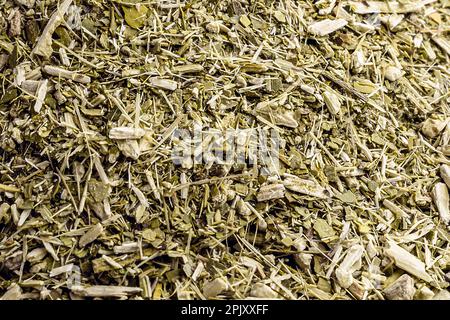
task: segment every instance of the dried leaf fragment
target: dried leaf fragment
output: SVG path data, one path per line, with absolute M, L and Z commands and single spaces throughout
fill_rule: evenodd
M 104 229 L 101 223 L 98 223 L 92 227 L 80 238 L 79 242 L 79 246 L 82 247 L 83 247 L 90 243 L 94 241 L 103 233 Z
M 335 236 L 336 234 L 333 228 L 328 224 L 326 220 L 320 218 L 318 219 L 317 219 L 313 226 L 314 230 L 318 233 L 321 239 L 325 239 L 330 238 Z
M 228 289 L 228 285 L 224 280 L 220 278 L 216 278 L 216 279 L 206 283 L 203 288 L 203 295 L 207 298 L 211 298 L 215 297 L 220 294 L 224 291 Z
M 273 14 L 276 20 L 277 19 L 279 23 L 284 23 L 286 22 L 286 18 L 284 14 L 280 11 L 275 11 Z
M 245 27 L 249 27 L 252 23 L 250 19 L 249 19 L 247 15 L 241 15 L 239 20 L 241 24 Z
M 274 121 L 276 125 L 284 126 L 290 128 L 296 128 L 298 127 L 298 123 L 294 118 L 292 112 L 285 112 L 281 113 L 276 113 L 273 115 Z
M 112 258 L 108 256 L 104 255 L 102 255 L 102 257 L 108 265 L 109 264 L 112 268 L 117 269 L 122 269 L 122 265 L 121 265 Z
M 32 8 L 35 4 L 35 0 L 14 0 L 18 5 L 22 5 L 28 7 L 28 8 Z
M 232 31 L 227 27 L 220 21 L 211 21 L 213 22 L 209 22 L 205 27 L 207 31 L 217 34 L 221 32 L 225 33 L 229 33 Z
M 261 202 L 264 201 L 282 198 L 284 197 L 285 189 L 284 185 L 282 184 L 272 184 L 270 185 L 266 185 L 260 188 L 259 192 L 257 195 L 257 201 Z
M 67 273 L 72 271 L 74 267 L 74 265 L 75 264 L 71 263 L 69 264 L 54 268 L 51 270 L 49 275 L 50 277 L 54 277 L 64 273 Z
M 265 284 L 263 283 L 257 283 L 252 286 L 250 293 L 250 296 L 262 299 L 274 299 L 278 297 L 278 293 Z
M 145 24 L 147 12 L 148 12 L 148 9 L 145 5 L 141 4 L 137 4 L 137 5 L 129 7 L 125 6 L 121 6 L 124 12 L 124 16 L 125 20 L 129 26 L 135 29 L 137 29 L 141 27 Z
M 45 241 L 41 242 L 43 243 L 44 247 L 46 250 L 52 257 L 55 261 L 59 261 L 60 259 L 58 255 L 56 254 L 55 250 L 50 242 Z
M 127 157 L 129 157 L 135 160 L 136 160 L 140 157 L 141 152 L 139 144 L 137 140 L 117 140 L 117 145 L 121 152 Z
M 34 249 L 27 253 L 26 260 L 32 264 L 42 260 L 43 259 L 44 259 L 47 254 L 47 250 L 46 249 L 42 247 L 39 247 Z
M 14 283 L 13 283 L 3 295 L 3 296 L 0 297 L 0 300 L 22 300 L 22 290 L 20 286 L 18 284 Z
M 355 195 L 352 191 L 349 190 L 344 193 L 340 194 L 338 194 L 335 196 L 343 202 L 348 203 L 353 203 L 357 202 L 357 199 Z

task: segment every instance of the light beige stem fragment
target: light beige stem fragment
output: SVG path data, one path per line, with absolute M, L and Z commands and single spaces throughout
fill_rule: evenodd
M 442 179 L 443 179 L 449 189 L 450 187 L 450 166 L 445 164 L 442 164 L 440 168 L 440 175 Z
M 337 19 L 335 20 L 325 19 L 314 23 L 308 27 L 308 31 L 313 34 L 320 36 L 324 36 L 334 32 L 345 27 L 346 26 L 348 22 L 344 19 Z
M 450 300 L 450 292 L 448 290 L 442 289 L 443 290 L 439 290 L 433 297 L 432 300 Z
M 189 186 L 185 186 L 187 187 L 183 187 L 180 191 L 181 195 L 180 195 L 182 199 L 187 199 L 189 190 Z M 180 176 L 180 180 L 181 184 L 186 184 L 187 182 L 187 177 L 185 172 L 182 172 Z
M 125 127 L 115 127 L 117 128 L 112 128 L 109 133 L 109 137 L 112 139 L 121 140 L 135 139 L 139 139 L 144 136 L 145 132 L 145 130 L 141 128 Z
M 69 7 L 72 3 L 72 0 L 65 0 L 55 11 L 48 22 L 30 55 L 39 55 L 48 58 L 50 57 L 53 51 L 52 48 L 52 36 L 55 30 L 60 24 L 63 20 L 63 15 L 67 12 Z
M 0 191 L 7 192 L 20 192 L 20 189 L 12 185 L 10 185 L 0 184 Z
M 403 1 L 349 1 L 348 3 L 353 11 L 359 14 L 382 13 L 403 13 L 416 12 L 423 8 L 426 5 L 434 2 L 437 0 L 424 0 L 420 1 L 412 1 L 409 3 L 403 4 Z
M 161 200 L 161 196 L 155 182 L 151 172 L 150 171 L 146 171 L 145 174 L 147 178 L 147 180 L 155 198 L 156 199 L 159 201 Z
M 114 246 L 113 249 L 114 253 L 116 254 L 133 253 L 138 251 L 139 250 L 139 246 L 138 242 L 131 242 L 127 243 L 123 243 L 122 245 Z
M 340 110 L 341 104 L 337 95 L 332 92 L 328 91 L 326 91 L 323 93 L 323 97 L 324 101 L 328 108 L 331 114 L 336 115 L 340 112 Z
M 432 39 L 446 54 L 450 56 L 450 42 L 446 39 L 443 37 L 433 36 Z
M 403 210 L 388 199 L 384 199 L 386 200 L 383 200 L 383 205 L 393 213 L 395 214 L 398 219 L 404 218 L 408 216 L 408 214 Z
M 53 247 L 50 242 L 45 241 L 41 242 L 43 243 L 44 247 L 46 250 L 52 257 L 55 261 L 59 261 L 60 260 Z
M 240 197 L 238 197 L 236 203 L 236 209 L 238 213 L 244 216 L 247 216 L 251 214 L 252 212 L 252 210 L 250 208 L 250 204 L 249 204 Z
M 425 264 L 421 261 L 418 258 L 399 246 L 393 241 L 388 241 L 388 247 L 384 249 L 386 255 L 394 260 L 395 265 L 401 269 L 406 271 L 411 274 L 427 282 L 431 282 L 432 280 L 431 276 L 426 272 L 425 268 Z
M 384 77 L 390 81 L 396 81 L 402 77 L 403 73 L 401 69 L 395 66 L 387 66 L 384 70 Z
M 449 194 L 448 191 L 446 184 L 442 183 L 437 183 L 434 187 L 432 191 L 432 197 L 437 208 L 440 216 L 442 220 L 445 224 L 449 224 L 450 222 L 449 198 Z
M 421 130 L 423 134 L 429 138 L 434 138 L 438 136 L 444 129 L 446 127 L 448 120 L 432 119 L 431 118 L 426 120 L 422 123 L 422 127 Z
M 113 286 L 98 285 L 94 286 L 87 287 L 83 286 L 73 286 L 71 289 L 72 292 L 80 296 L 85 297 L 120 297 L 134 295 L 142 292 L 142 289 L 137 287 Z
M 329 198 L 329 196 L 324 188 L 317 183 L 309 180 L 302 179 L 296 176 L 288 174 L 284 174 L 283 178 L 283 185 L 288 189 L 292 191 L 323 199 Z
M 64 69 L 59 67 L 48 65 L 47 65 L 42 68 L 44 72 L 50 75 L 54 76 L 68 79 L 81 83 L 86 84 L 91 82 L 91 78 L 88 76 L 80 74 L 76 72 Z
M 182 65 L 173 67 L 173 72 L 176 73 L 181 74 L 196 73 L 200 72 L 204 70 L 203 66 L 198 64 L 185 64 L 187 65 Z
M 336 270 L 336 277 L 340 285 L 344 288 L 349 288 L 352 284 L 354 280 L 352 275 L 355 270 L 357 265 L 361 265 L 359 262 L 365 249 L 360 245 L 353 245 L 348 251 L 345 258 L 340 265 Z
M 173 91 L 177 89 L 177 82 L 173 81 L 174 80 L 163 79 L 155 77 L 149 79 L 149 83 L 151 86 L 159 88 L 168 90 Z
M 120 264 L 110 257 L 105 255 L 102 255 L 102 257 L 105 261 L 108 264 L 115 269 L 120 269 L 124 268 Z
M 403 274 L 388 287 L 384 291 L 386 298 L 390 300 L 412 300 L 415 292 L 414 283 L 414 279 L 407 274 Z
M 44 102 L 47 91 L 48 80 L 46 79 L 42 81 L 39 84 L 37 91 L 37 98 L 34 107 L 34 111 L 37 113 L 39 113 L 41 109 Z

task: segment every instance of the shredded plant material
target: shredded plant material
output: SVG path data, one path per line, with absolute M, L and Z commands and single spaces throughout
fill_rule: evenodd
M 386 299 L 450 299 L 450 144 L 450 2 L 446 0 L 349 1 L 199 0 L 0 0 L 0 300 L 47 299 Z M 238 156 L 230 159 L 216 158 L 218 152 L 227 151 Z M 243 132 L 266 136 L 269 140 L 255 140 Z M 261 150 L 276 141 L 277 152 Z

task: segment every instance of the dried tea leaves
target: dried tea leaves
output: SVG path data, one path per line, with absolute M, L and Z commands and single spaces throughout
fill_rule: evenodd
M 74 1 L 4 0 L 0 8 L 0 158 L 0 299 L 368 299 L 448 299 L 450 255 L 449 231 L 450 143 L 448 6 L 442 1 L 246 1 Z

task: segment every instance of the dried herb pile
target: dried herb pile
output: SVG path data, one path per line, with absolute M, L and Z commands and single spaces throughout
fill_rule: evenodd
M 303 299 L 449 299 L 450 271 L 449 195 L 450 181 L 450 75 L 449 0 L 348 1 L 234 0 L 213 1 L 55 0 L 0 0 L 0 299 L 68 299 L 93 298 L 170 299 L 232 299 L 257 298 Z M 179 128 L 191 128 L 195 122 L 219 130 L 263 127 L 278 131 L 283 140 L 278 173 L 269 176 L 262 174 L 260 168 L 237 165 L 174 163 L 171 158 L 172 134 Z

